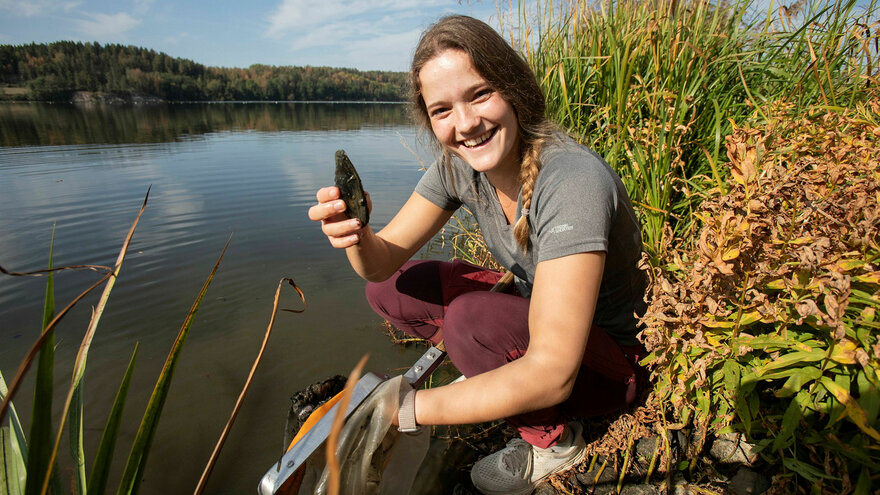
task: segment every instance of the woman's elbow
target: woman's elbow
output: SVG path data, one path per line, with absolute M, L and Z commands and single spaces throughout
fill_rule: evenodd
M 561 380 L 550 385 L 548 388 L 550 402 L 554 405 L 558 405 L 567 400 L 571 396 L 574 386 L 574 379 L 570 380 Z
M 537 374 L 544 377 L 540 382 L 541 394 L 541 407 L 551 407 L 565 402 L 573 392 L 576 375 L 570 377 L 568 373 L 560 373 L 558 369 L 553 371 L 549 372 Z
M 359 275 L 365 280 L 369 282 L 380 283 L 386 281 L 392 277 L 402 265 L 398 266 L 387 266 L 377 267 L 369 272 L 359 272 Z
M 529 363 L 536 366 L 528 371 L 531 376 L 541 377 L 538 383 L 541 391 L 542 401 L 542 407 L 548 407 L 557 405 L 568 400 L 574 389 L 575 382 L 579 370 L 579 366 L 564 364 L 559 362 L 558 354 L 546 360 L 537 355 L 528 356 L 528 352 L 522 359 L 529 357 L 535 359 Z

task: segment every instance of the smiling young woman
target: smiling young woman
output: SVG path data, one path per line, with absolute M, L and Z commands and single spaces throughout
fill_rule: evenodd
M 414 53 L 411 75 L 413 105 L 419 124 L 430 132 L 440 154 L 396 216 L 378 233 L 345 216 L 337 188 L 321 188 L 309 217 L 320 222 L 332 246 L 345 249 L 353 269 L 368 281 L 366 293 L 372 308 L 404 332 L 436 342 L 444 339 L 450 359 L 468 379 L 449 385 L 408 394 L 404 422 L 422 425 L 474 423 L 504 418 L 517 428 L 521 438 L 475 464 L 472 474 L 473 485 L 483 493 L 530 493 L 541 480 L 582 460 L 585 450 L 580 419 L 618 410 L 633 401 L 644 377 L 638 362 L 645 352 L 636 336 L 640 328 L 636 315 L 644 312 L 645 276 L 636 268 L 642 251 L 639 226 L 621 180 L 600 157 L 553 127 L 544 117 L 544 97 L 528 65 L 489 25 L 467 16 L 442 18 L 424 33 Z M 488 292 L 502 274 L 462 262 L 410 261 L 410 257 L 429 240 L 462 205 L 475 215 L 493 257 L 515 274 L 515 285 L 506 293 Z
M 447 49 L 428 61 L 420 70 L 419 77 L 422 98 L 429 118 L 432 131 L 440 145 L 466 162 L 474 171 L 485 173 L 494 185 L 503 184 L 516 187 L 517 191 L 520 172 L 519 132 L 516 114 L 513 108 L 474 68 L 467 53 L 454 49 Z

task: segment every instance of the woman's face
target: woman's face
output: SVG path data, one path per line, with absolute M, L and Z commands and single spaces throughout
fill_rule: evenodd
M 519 174 L 519 134 L 517 117 L 513 108 L 475 69 L 468 54 L 459 50 L 447 49 L 425 63 L 419 74 L 422 95 L 434 134 L 443 147 L 460 157 L 476 171 L 492 174 L 504 173 Z

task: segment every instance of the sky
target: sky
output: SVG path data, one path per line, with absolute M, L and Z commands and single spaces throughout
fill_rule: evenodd
M 247 67 L 253 64 L 344 67 L 366 70 L 406 71 L 415 45 L 421 32 L 442 15 L 456 13 L 471 15 L 498 27 L 495 1 L 459 0 L 205 0 L 183 1 L 158 0 L 0 0 L 0 44 L 45 43 L 64 40 L 135 45 L 210 66 L 229 67 Z

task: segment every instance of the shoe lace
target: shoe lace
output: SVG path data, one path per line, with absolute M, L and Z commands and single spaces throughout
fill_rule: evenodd
M 521 439 L 514 439 L 509 442 L 507 448 L 502 455 L 501 462 L 502 466 L 510 473 L 522 476 L 527 469 L 532 453 L 532 445 Z

